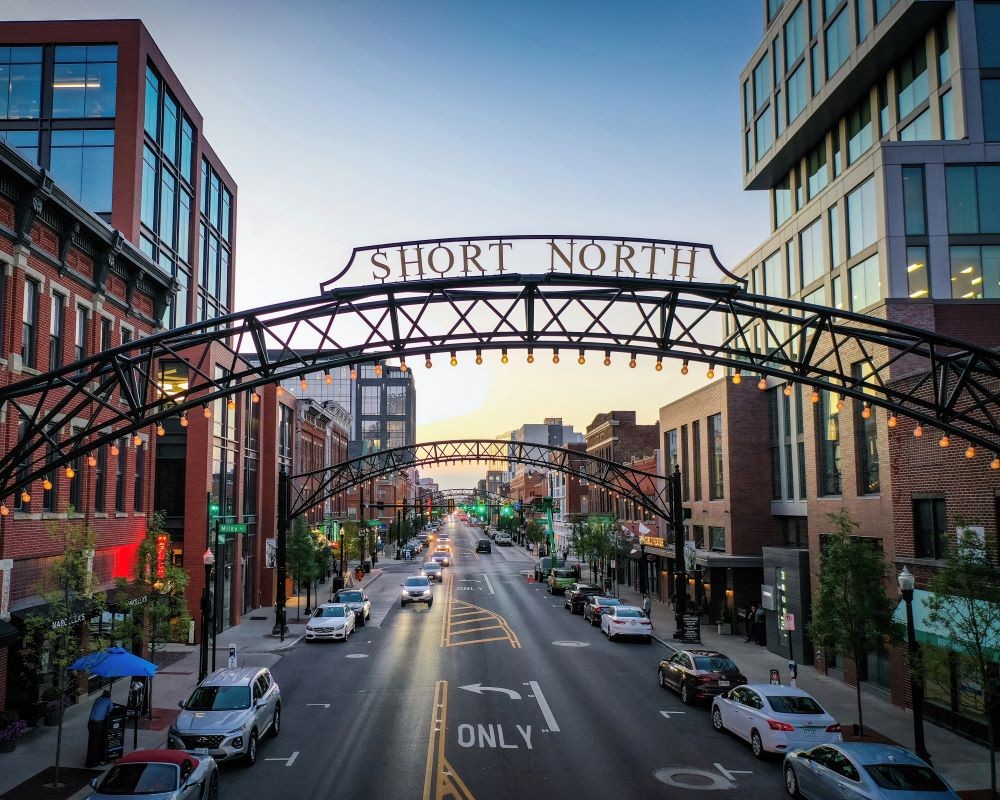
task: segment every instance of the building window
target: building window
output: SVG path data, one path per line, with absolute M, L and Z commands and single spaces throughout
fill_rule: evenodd
M 20 131 L 0 130 L 0 140 L 19 152 L 21 156 L 37 166 L 39 162 L 39 135 L 37 131 Z
M 877 239 L 877 218 L 875 185 L 874 178 L 871 177 L 847 195 L 848 239 L 848 256 L 852 258 L 876 243 Z
M 87 356 L 87 347 L 86 343 L 88 312 L 86 308 L 82 306 L 78 306 L 76 312 L 74 350 L 75 360 L 81 361 Z
M 710 550 L 717 552 L 725 552 L 726 546 L 725 528 L 723 527 L 709 526 L 710 546 Z
M 668 476 L 673 474 L 675 466 L 679 466 L 678 455 L 678 433 L 677 429 L 671 429 L 665 436 L 666 440 L 665 447 L 667 458 L 666 468 Z
M 928 249 L 924 246 L 907 246 L 907 266 L 908 296 L 913 299 L 929 297 L 929 284 Z
M 134 488 L 133 507 L 135 512 L 142 512 L 144 509 L 144 488 L 145 460 L 146 448 L 142 443 L 135 447 Z
M 945 140 L 956 140 L 955 123 L 952 92 L 950 89 L 940 95 L 940 108 L 942 123 L 942 138 Z
M 775 229 L 781 227 L 792 215 L 792 198 L 790 186 L 790 177 L 786 175 L 785 178 L 776 185 L 774 191 L 775 215 Z
M 754 94 L 755 100 L 755 111 L 759 110 L 766 102 L 770 94 L 772 86 L 772 76 L 770 62 L 770 54 L 766 53 L 757 64 L 753 71 Z
M 94 213 L 111 213 L 111 205 L 113 169 L 114 130 L 56 130 L 51 133 L 51 171 L 54 179 L 72 196 Z
M 843 294 L 843 283 L 842 276 L 834 276 L 832 281 L 833 295 L 833 302 L 834 308 L 843 310 L 845 308 Z
M 899 141 L 925 141 L 933 139 L 931 124 L 930 109 L 925 109 L 919 116 L 900 130 Z
M 710 483 L 709 500 L 723 499 L 724 495 L 722 420 L 720 413 L 708 417 L 707 424 L 707 431 L 709 446 L 709 479 Z
M 798 276 L 797 271 L 797 265 L 795 257 L 795 240 L 791 239 L 786 242 L 785 247 L 786 283 L 789 298 L 795 295 L 800 287 L 796 285 Z
M 56 46 L 53 82 L 53 118 L 113 118 L 115 114 L 117 75 L 117 45 L 73 46 Z
M 160 79 L 148 65 L 146 69 L 144 127 L 146 132 L 155 140 L 159 129 L 159 105 Z
M 702 498 L 701 458 L 700 423 L 699 419 L 692 422 L 692 454 L 693 476 L 694 500 L 699 502 Z
M 877 428 L 876 415 L 870 407 L 867 420 L 864 415 L 865 404 L 854 400 L 854 424 L 856 435 L 858 478 L 858 495 L 867 495 L 878 494 L 880 490 L 879 456 L 877 446 Z M 852 371 L 856 380 L 867 380 L 871 375 L 871 368 L 864 362 L 854 364 Z
M 781 271 L 781 260 L 780 251 L 774 253 L 765 260 L 763 264 L 764 278 L 764 293 L 773 297 L 784 297 L 782 284 Z
M 22 492 L 30 488 L 25 484 L 24 489 L 14 492 L 13 503 L 13 508 L 18 511 L 25 513 L 30 512 L 30 501 L 26 504 L 22 499 Z M 29 467 L 29 455 L 25 454 L 22 461 L 17 465 L 17 478 L 19 482 L 23 482 L 27 476 Z M 18 440 L 23 441 L 26 439 L 29 425 L 29 420 L 22 415 L 19 420 L 18 425 Z
M 881 137 L 888 137 L 890 130 L 889 97 L 887 79 L 883 78 L 878 87 L 879 129 Z
M 181 175 L 185 181 L 191 184 L 193 175 L 194 131 L 192 124 L 185 116 L 181 124 L 181 130 L 179 164 Z
M 881 22 L 898 0 L 875 0 L 875 16 L 876 24 Z
M 115 491 L 115 511 L 121 513 L 125 512 L 125 506 L 126 502 L 125 493 L 125 480 L 128 448 L 126 439 L 121 439 L 118 444 L 118 454 L 116 460 Z
M 926 235 L 926 209 L 924 179 L 924 168 L 919 166 L 910 166 L 902 168 L 905 229 L 906 236 L 921 236 Z
M 685 502 L 690 499 L 690 477 L 688 473 L 690 461 L 689 452 L 688 429 L 688 425 L 682 425 L 680 436 L 681 458 L 682 498 Z
M 794 548 L 798 549 L 808 547 L 808 533 L 807 518 L 801 517 L 783 517 L 782 519 L 784 546 L 788 548 Z
M 106 497 L 107 456 L 108 448 L 104 447 L 99 447 L 96 456 L 97 463 L 94 469 L 95 490 L 94 501 L 94 510 L 97 512 L 106 512 Z
M 1000 68 L 1000 4 L 989 2 L 975 2 L 975 15 L 979 62 L 980 68 L 985 69 Z
M 157 191 L 157 157 L 152 149 L 146 144 L 143 153 L 143 162 L 140 217 L 143 224 L 151 230 L 155 232 L 157 223 L 156 209 Z
M 769 446 L 771 463 L 772 500 L 782 500 L 781 473 L 780 434 L 779 422 L 778 394 L 776 390 L 768 391 Z
M 800 233 L 801 285 L 805 287 L 824 276 L 825 260 L 824 255 L 822 218 L 818 218 Z
M 840 138 L 839 129 L 835 128 L 832 132 L 833 156 L 833 176 L 835 179 L 841 175 L 842 171 L 842 159 Z
M 817 451 L 819 456 L 818 493 L 822 496 L 837 496 L 841 494 L 841 481 L 840 414 L 834 394 L 823 390 L 820 394 L 820 402 L 816 416 Z
M 0 119 L 39 119 L 41 106 L 42 48 L 33 46 L 27 47 L 0 47 Z
M 37 367 L 37 331 L 39 282 L 27 277 L 24 284 L 23 309 L 22 345 L 21 354 L 23 366 L 33 368 Z
M 916 558 L 935 559 L 942 559 L 946 557 L 947 549 L 946 504 L 944 498 L 913 499 L 914 535 L 914 554 Z
M 849 270 L 851 298 L 851 310 L 860 311 L 878 302 L 882 297 L 880 281 L 878 254 L 875 254 Z
M 825 139 L 811 151 L 808 157 L 808 198 L 812 200 L 828 183 L 828 176 L 826 146 Z
M 755 152 L 757 160 L 760 160 L 773 145 L 774 137 L 774 133 L 773 120 L 770 106 L 761 113 L 757 119 L 755 126 L 756 149 Z
M 76 513 L 82 511 L 82 483 L 84 479 L 82 455 L 78 455 L 69 463 L 75 472 L 75 477 L 69 480 L 69 504 Z M 76 437 L 80 434 L 81 429 L 77 427 L 72 427 L 72 436 Z
M 826 306 L 826 287 L 822 285 L 814 291 L 804 296 L 803 301 L 806 303 L 819 306 Z
M 897 89 L 897 107 L 900 121 L 904 119 L 927 99 L 929 95 L 926 48 L 922 43 L 899 64 L 896 71 Z
M 949 234 L 1000 234 L 1000 166 L 986 166 L 955 166 L 946 168 L 946 187 Z
M 950 251 L 952 291 L 952 298 L 961 299 L 1000 299 L 1000 246 L 951 246 Z
M 872 146 L 873 140 L 870 99 L 866 97 L 848 115 L 847 119 L 848 157 L 848 164 L 852 164 Z
M 176 189 L 176 178 L 165 169 L 161 174 L 160 193 L 159 233 L 162 243 L 174 250 L 176 246 L 176 239 L 174 231 L 174 220 Z
M 851 51 L 850 18 L 845 9 L 839 13 L 835 19 L 827 27 L 825 32 L 826 78 L 830 79 L 847 59 Z
M 45 479 L 51 483 L 51 489 L 45 489 L 43 484 L 43 511 L 50 512 L 56 512 L 57 510 L 59 489 L 58 485 L 59 479 L 59 469 L 53 468 L 45 475 Z M 50 444 L 48 448 L 48 456 L 50 461 L 54 461 L 58 456 L 59 452 L 56 444 Z
M 692 536 L 696 549 L 704 549 L 705 542 L 704 539 L 704 526 L 700 525 L 692 525 Z
M 803 53 L 806 45 L 806 31 L 805 8 L 801 3 L 789 17 L 784 26 L 785 38 L 785 61 L 786 69 L 790 69 Z
M 191 264 L 190 245 L 190 232 L 192 221 L 192 212 L 193 200 L 190 194 L 182 188 L 178 190 L 179 203 L 178 208 L 177 231 L 177 255 L 186 263 Z
M 831 262 L 834 267 L 839 266 L 843 260 L 843 250 L 841 241 L 840 207 L 834 204 L 829 211 L 829 227 L 831 258 Z
M 993 142 L 1000 141 L 1000 79 L 987 79 L 981 81 L 981 88 L 984 125 L 984 137 L 986 141 Z
M 870 0 L 856 0 L 856 11 L 857 41 L 860 43 L 865 40 L 871 31 L 872 26 Z
M 786 92 L 787 114 L 788 125 L 792 123 L 804 110 L 809 97 L 808 90 L 806 65 L 803 61 L 788 78 Z
M 64 296 L 58 293 L 53 293 L 52 298 L 50 328 L 49 369 L 54 370 L 60 368 L 63 364 L 64 326 L 65 304 L 66 300 Z
M 177 160 L 178 142 L 178 104 L 168 93 L 164 91 L 163 102 L 162 125 L 161 134 L 158 141 L 163 152 L 169 162 L 176 165 Z

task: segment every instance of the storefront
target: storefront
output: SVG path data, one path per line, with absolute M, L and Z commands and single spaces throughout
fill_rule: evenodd
M 760 591 L 760 600 L 766 612 L 766 644 L 769 651 L 787 658 L 791 656 L 800 664 L 813 664 L 814 654 L 811 642 L 806 632 L 806 622 L 811 618 L 811 587 L 809 565 L 809 551 L 805 549 L 766 547 L 762 549 L 763 555 L 763 575 Z

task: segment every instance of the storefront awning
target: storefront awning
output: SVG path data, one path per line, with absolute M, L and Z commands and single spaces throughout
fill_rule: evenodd
M 965 652 L 963 648 L 950 638 L 947 628 L 928 619 L 931 611 L 929 601 L 933 593 L 915 588 L 913 602 L 914 633 L 918 642 L 957 652 Z M 900 601 L 893 614 L 893 621 L 905 627 L 906 623 L 906 605 L 904 601 Z M 987 643 L 988 648 L 996 654 L 1000 654 L 1000 635 Z M 983 601 L 973 601 L 978 605 Z

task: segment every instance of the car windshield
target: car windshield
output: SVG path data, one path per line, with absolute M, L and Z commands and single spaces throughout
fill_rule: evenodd
M 572 570 L 557 568 L 553 570 L 553 575 L 557 578 L 568 578 L 575 577 L 575 572 Z
M 593 602 L 598 605 L 605 606 L 617 606 L 622 604 L 621 601 L 615 598 L 600 596 L 594 598 Z
M 408 577 L 405 582 L 405 586 L 411 588 L 419 588 L 423 587 L 425 588 L 429 586 L 428 580 L 424 577 Z
M 248 686 L 215 686 L 210 685 L 196 687 L 185 706 L 185 710 L 202 711 L 240 710 L 250 708 L 250 694 Z
M 720 672 L 737 672 L 738 670 L 734 662 L 730 659 L 724 656 L 696 656 L 694 659 L 696 669 L 705 671 Z
M 625 617 L 634 618 L 643 616 L 639 609 L 629 608 L 616 609 L 615 616 L 624 618 Z
M 439 551 L 435 551 L 434 556 L 437 557 L 446 557 L 449 555 L 448 551 L 442 550 L 437 550 Z
M 331 607 L 322 607 L 315 609 L 314 616 L 315 618 L 324 617 L 338 617 L 342 618 L 346 616 L 346 609 L 342 606 L 333 606 Z
M 112 766 L 99 785 L 99 790 L 102 794 L 115 795 L 137 795 L 163 793 L 175 791 L 178 787 L 179 773 L 178 767 L 172 764 L 154 763 L 126 763 Z
M 775 696 L 766 696 L 771 707 L 776 713 L 799 714 L 822 714 L 824 711 L 815 700 L 807 696 L 800 696 L 779 695 Z
M 880 788 L 902 791 L 913 791 L 942 792 L 947 790 L 946 785 L 934 771 L 926 766 L 911 764 L 878 764 L 874 765 L 865 765 L 865 769 Z
M 440 570 L 440 566 L 437 562 L 431 561 L 425 563 L 423 567 L 426 571 L 436 571 Z
M 348 603 L 353 602 L 363 602 L 363 594 L 358 591 L 345 591 L 338 594 L 342 603 L 343 602 Z

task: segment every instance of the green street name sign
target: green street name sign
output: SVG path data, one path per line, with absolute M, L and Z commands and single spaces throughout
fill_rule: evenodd
M 218 523 L 218 533 L 223 534 L 235 534 L 243 535 L 247 534 L 248 525 L 244 523 Z

